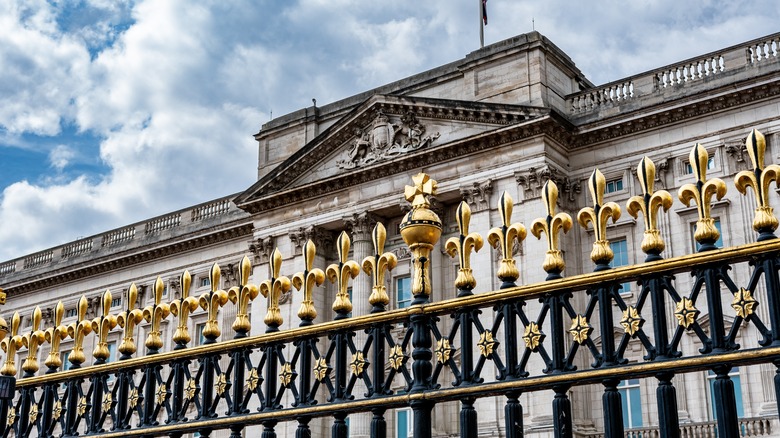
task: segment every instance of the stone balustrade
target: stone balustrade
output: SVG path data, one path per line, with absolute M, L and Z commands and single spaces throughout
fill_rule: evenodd
M 766 37 L 699 56 L 660 68 L 572 94 L 566 96 L 566 107 L 574 117 L 586 116 L 607 108 L 618 108 L 637 101 L 640 107 L 645 100 L 648 105 L 655 103 L 654 96 L 663 96 L 668 89 L 678 91 L 678 87 L 687 87 L 705 80 L 716 80 L 728 76 L 733 80 L 733 75 L 742 72 L 746 78 L 763 73 L 753 68 L 777 61 L 780 54 L 780 32 Z
M 103 251 L 111 251 L 117 247 L 122 247 L 133 244 L 143 244 L 144 239 L 159 239 L 161 232 L 169 230 L 174 231 L 181 228 L 202 227 L 202 222 L 211 219 L 225 218 L 241 211 L 232 202 L 233 195 L 165 215 L 156 217 L 149 220 L 89 237 L 80 239 L 40 252 L 5 262 L 0 264 L 0 277 L 23 271 L 77 259 L 79 255 Z
M 742 437 L 749 437 L 770 436 L 771 432 L 772 420 L 767 417 L 755 417 L 753 418 L 739 418 L 739 425 Z M 680 424 L 680 438 L 717 438 L 717 421 L 711 421 Z M 660 438 L 660 433 L 657 426 L 649 426 L 636 428 L 626 429 L 624 435 L 625 438 Z M 584 434 L 585 438 L 604 438 L 604 432 Z

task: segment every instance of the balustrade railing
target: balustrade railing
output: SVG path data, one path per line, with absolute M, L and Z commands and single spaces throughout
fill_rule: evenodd
M 219 216 L 228 212 L 232 201 L 228 199 L 223 199 L 209 204 L 196 207 L 192 210 L 191 219 L 194 222 L 203 220 L 214 217 Z
M 101 246 L 105 247 L 114 245 L 132 240 L 135 236 L 136 232 L 136 227 L 128 227 L 121 229 L 115 230 L 103 235 L 101 242 Z
M 153 234 L 169 229 L 177 227 L 181 224 L 181 213 L 177 213 L 154 219 L 145 223 L 145 234 Z
M 33 311 L 30 333 L 20 334 L 21 315 L 13 314 L 8 335 L 0 343 L 6 355 L 0 374 L 15 377 L 18 348 L 28 348 L 7 424 L 0 424 L 0 434 L 17 436 L 181 436 L 192 431 L 208 437 L 214 430 L 230 430 L 232 437 L 241 437 L 245 428 L 257 426 L 264 438 L 275 438 L 282 423 L 289 423 L 299 437 L 311 436 L 310 422 L 316 418 L 330 418 L 332 437 L 346 438 L 348 414 L 371 411 L 371 436 L 387 436 L 387 411 L 409 407 L 413 410 L 413 433 L 416 438 L 432 437 L 432 407 L 450 400 L 459 403 L 461 436 L 477 437 L 479 425 L 475 399 L 497 396 L 504 402 L 505 436 L 518 438 L 524 433 L 521 393 L 548 394 L 556 437 L 573 437 L 571 387 L 594 384 L 602 393 L 604 437 L 640 436 L 624 429 L 619 381 L 648 378 L 657 380 L 658 437 L 711 436 L 734 438 L 769 430 L 763 419 L 738 420 L 732 368 L 766 363 L 780 367 L 780 241 L 774 233 L 779 225 L 768 200 L 769 187 L 780 174 L 780 166 L 762 164 L 766 146 L 763 135 L 753 130 L 746 141 L 753 168 L 735 176 L 736 189 L 757 199 L 754 222 L 757 243 L 719 249 L 714 246 L 720 234 L 710 215 L 712 197 L 721 198 L 728 189 L 724 181 L 706 176 L 708 154 L 697 144 L 689 156 L 696 183 L 682 186 L 677 196 L 685 205 L 696 204 L 699 216 L 694 237 L 700 249 L 694 254 L 664 259 L 658 217 L 674 203 L 669 192 L 654 190 L 655 166 L 645 157 L 636 168 L 642 194 L 631 198 L 625 207 L 633 217 L 643 216 L 645 263 L 610 269 L 613 255 L 606 237 L 607 223 L 620 217 L 620 205 L 604 201 L 605 178 L 595 169 L 588 182 L 593 206 L 581 209 L 576 220 L 584 228 L 593 228 L 592 273 L 563 277 L 565 262 L 558 240 L 575 224 L 568 214 L 556 212 L 558 189 L 550 180 L 541 189 L 546 212 L 530 226 L 530 232 L 548 245 L 542 264 L 547 280 L 518 286 L 519 269 L 510 249 L 528 235 L 525 225 L 512 222 L 513 201 L 506 192 L 499 198 L 500 225 L 487 232 L 487 239 L 470 229 L 470 206 L 461 202 L 455 215 L 459 234 L 443 243 L 446 253 L 458 259 L 458 275 L 453 285 L 431 285 L 431 252 L 441 236 L 442 222 L 429 205 L 438 185 L 427 174 L 417 174 L 403 193 L 412 206 L 398 227 L 412 257 L 412 305 L 390 311 L 384 275 L 398 263 L 394 253 L 385 251 L 386 231 L 379 223 L 372 233 L 374 252 L 359 263 L 349 259 L 351 241 L 345 232 L 336 239 L 337 261 L 323 269 L 314 266 L 316 247 L 310 240 L 303 247 L 303 270 L 290 278 L 280 275 L 283 256 L 276 248 L 269 262 L 269 278 L 258 285 L 250 283 L 251 266 L 248 257 L 240 263 L 237 287 L 219 290 L 221 270 L 215 263 L 209 274 L 210 291 L 190 298 L 191 276 L 186 272 L 180 277 L 180 298 L 164 303 L 165 284 L 159 278 L 151 290 L 153 305 L 136 309 L 137 289 L 130 285 L 120 314 L 111 314 L 112 294 L 106 290 L 96 317 L 87 319 L 88 299 L 81 297 L 74 324 L 62 326 L 64 307 L 60 302 L 47 332 L 40 329 L 40 309 Z M 714 375 L 711 391 L 718 422 L 701 425 L 680 425 L 673 376 L 708 370 Z M 474 295 L 476 280 L 470 262 L 471 253 L 481 249 L 485 240 L 500 253 L 496 275 L 502 282 L 500 290 Z M 327 279 L 335 284 L 334 320 L 316 323 L 318 288 Z M 302 295 L 298 327 L 286 327 L 278 301 L 294 286 Z M 266 300 L 265 333 L 252 335 L 248 306 L 261 294 Z M 206 312 L 201 345 L 192 346 L 189 317 L 199 305 Z M 374 284 L 370 296 L 350 297 L 349 286 L 362 268 Z M 121 360 L 109 363 L 108 336 L 117 326 L 122 329 Z M 146 320 L 146 356 L 136 357 L 136 324 Z M 369 300 L 372 313 L 351 317 L 352 299 Z M 225 306 L 237 306 L 231 328 L 220 325 L 219 311 Z M 162 325 L 176 324 L 170 351 L 163 351 Z M 39 374 L 38 346 L 51 342 L 45 373 Z M 619 292 L 626 281 L 638 284 L 636 300 L 627 301 Z M 72 337 L 67 370 L 63 370 L 59 341 Z M 87 336 L 94 336 L 93 365 L 88 366 L 83 346 Z M 431 303 L 432 292 L 443 297 L 448 286 L 457 297 Z M 633 364 L 634 350 L 642 350 L 644 357 Z M 683 347 L 683 335 L 694 345 Z
M 93 247 L 93 238 L 89 238 L 70 243 L 62 247 L 61 258 L 69 258 L 78 255 L 87 253 L 91 251 Z
M 24 268 L 27 269 L 38 267 L 50 263 L 53 259 L 53 251 L 49 250 L 28 256 L 24 258 Z
M 772 436 L 772 419 L 767 417 L 755 417 L 753 418 L 739 418 L 739 427 L 740 437 L 747 438 L 751 437 Z M 717 438 L 717 421 L 706 421 L 702 422 L 697 422 L 680 424 L 679 429 L 679 434 L 680 438 Z M 649 426 L 647 427 L 632 428 L 625 430 L 624 438 L 661 438 L 661 432 L 657 426 Z M 604 438 L 604 432 L 590 433 L 585 436 L 588 438 Z
M 776 36 L 773 36 L 764 41 L 760 41 L 750 45 L 747 49 L 747 54 L 748 62 L 752 64 L 760 63 L 772 59 L 776 59 L 780 51 L 780 37 Z
M 725 70 L 725 63 L 722 55 L 716 54 L 705 58 L 666 68 L 655 73 L 655 83 L 658 88 L 663 88 L 675 85 L 679 85 L 711 76 L 719 73 Z

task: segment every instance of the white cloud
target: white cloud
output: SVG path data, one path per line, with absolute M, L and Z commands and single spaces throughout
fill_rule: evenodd
M 59 171 L 62 171 L 66 166 L 70 164 L 73 159 L 76 155 L 75 151 L 69 147 L 65 145 L 58 145 L 50 151 L 48 157 L 50 164 L 50 166 L 54 168 Z

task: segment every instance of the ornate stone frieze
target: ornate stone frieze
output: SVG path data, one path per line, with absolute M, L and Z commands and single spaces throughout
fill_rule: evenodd
M 315 226 L 311 226 L 307 227 L 301 227 L 296 230 L 289 232 L 289 237 L 294 247 L 294 255 L 300 255 L 304 246 L 308 240 L 311 240 L 316 246 L 318 254 L 328 254 L 333 244 L 333 236 L 331 232 L 325 229 Z
M 569 177 L 559 170 L 554 167 L 545 165 L 541 168 L 531 167 L 524 171 L 519 171 L 515 173 L 515 177 L 518 184 L 523 187 L 524 196 L 524 200 L 539 198 L 541 195 L 541 189 L 546 181 L 551 180 L 556 183 L 560 194 L 558 201 L 572 204 L 576 201 L 576 197 L 581 191 L 581 183 L 576 181 L 572 181 Z
M 746 158 L 748 158 L 747 149 L 745 141 L 745 138 L 728 141 L 725 143 L 724 150 L 734 164 L 736 166 L 731 170 L 745 170 L 750 168 L 749 163 L 746 162 Z
M 477 212 L 485 210 L 489 208 L 490 196 L 492 193 L 492 186 L 493 188 L 492 180 L 488 180 L 483 182 L 476 182 L 469 186 L 460 188 L 460 191 L 463 201 L 467 203 L 474 212 Z
M 399 123 L 393 123 L 387 115 L 380 111 L 370 125 L 362 129 L 354 129 L 354 138 L 351 143 L 351 148 L 337 164 L 340 169 L 351 169 L 390 159 L 399 155 L 425 148 L 441 136 L 438 132 L 434 134 L 426 135 L 426 127 L 420 124 L 414 112 L 410 111 L 400 117 Z
M 257 264 L 268 263 L 272 252 L 274 248 L 274 238 L 271 236 L 256 238 L 248 244 L 248 250 L 254 254 L 254 263 Z

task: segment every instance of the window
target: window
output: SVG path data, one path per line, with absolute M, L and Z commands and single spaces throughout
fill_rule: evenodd
M 617 192 L 623 190 L 623 179 L 621 178 L 617 178 L 619 179 L 614 179 L 606 182 L 606 193 L 610 193 Z
M 636 379 L 629 380 L 620 382 L 618 386 L 618 390 L 621 396 L 624 428 L 629 429 L 643 426 L 642 417 L 640 381 Z
M 714 224 L 719 233 L 718 239 L 714 245 L 718 248 L 723 248 L 723 232 L 722 234 L 720 219 L 714 219 Z M 695 222 L 691 224 L 691 237 L 693 241 L 693 245 L 696 249 L 697 253 L 700 250 L 701 245 L 696 241 L 694 237 L 696 228 L 696 224 Z
M 626 239 L 621 239 L 610 242 L 610 247 L 614 254 L 614 258 L 610 264 L 611 267 L 617 267 L 629 265 L 627 242 Z M 631 282 L 622 283 L 620 293 L 626 293 L 631 291 Z
M 199 287 L 209 287 L 210 285 L 210 278 L 208 277 L 201 277 L 199 281 Z
M 736 404 L 738 418 L 742 418 L 744 415 L 741 387 L 741 381 L 739 371 L 739 367 L 734 367 L 728 374 L 733 382 Z M 713 370 L 709 370 L 707 377 L 709 383 L 712 419 L 717 421 L 717 415 L 715 407 L 715 401 L 714 384 L 716 379 L 716 375 Z
M 348 298 L 350 303 L 353 303 L 353 299 L 352 301 L 353 295 L 353 291 L 352 287 L 348 287 L 347 290 Z M 350 311 L 347 315 L 347 317 L 352 317 L 353 313 L 351 312 Z
M 692 166 L 689 161 L 686 160 L 684 163 L 683 172 L 686 176 L 687 175 L 693 174 L 693 170 Z M 706 169 L 709 170 L 713 169 L 715 166 L 714 156 L 710 155 L 708 159 L 707 165 Z
M 120 297 L 118 298 L 113 298 L 111 303 L 111 307 L 117 307 L 121 306 L 122 302 L 122 298 Z
M 77 308 L 73 307 L 75 308 L 70 308 L 66 310 L 65 318 L 66 317 L 76 317 L 77 315 Z
M 67 350 L 61 354 L 62 362 L 62 369 L 63 371 L 68 370 L 71 368 L 71 364 L 68 359 L 71 352 L 71 350 Z
M 409 306 L 412 301 L 411 284 L 411 278 L 412 277 L 408 276 L 396 278 L 396 308 L 405 308 Z
M 112 362 L 116 361 L 117 357 L 116 355 L 117 351 L 117 346 L 116 342 L 109 342 L 107 345 L 109 352 L 109 356 L 107 360 L 107 362 Z
M 197 340 L 197 344 L 195 345 L 202 345 L 205 343 L 206 339 L 203 333 L 203 332 L 205 328 L 205 323 L 200 323 L 195 325 L 195 335 L 196 333 L 195 339 Z
M 396 410 L 396 431 L 395 438 L 411 438 L 413 435 L 413 430 L 412 413 L 411 409 L 408 408 Z

